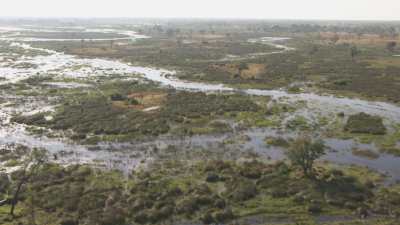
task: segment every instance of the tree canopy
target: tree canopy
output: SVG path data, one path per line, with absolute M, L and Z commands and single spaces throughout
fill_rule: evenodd
M 312 176 L 314 161 L 316 160 L 325 154 L 325 148 L 324 143 L 320 140 L 314 141 L 309 137 L 300 137 L 292 142 L 287 152 L 287 155 L 293 165 L 301 167 L 305 176 Z

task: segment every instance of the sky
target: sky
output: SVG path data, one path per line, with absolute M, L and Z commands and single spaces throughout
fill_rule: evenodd
M 262 19 L 312 19 L 335 20 L 400 20 L 400 0 L 1 0 L 0 9 L 0 17 L 135 17 L 198 18 L 239 18 L 243 19 L 247 18 Z

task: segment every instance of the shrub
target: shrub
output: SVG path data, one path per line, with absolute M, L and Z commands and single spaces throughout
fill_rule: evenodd
M 239 167 L 239 174 L 244 177 L 251 179 L 259 179 L 262 175 L 265 168 L 265 165 L 262 163 L 258 161 L 250 161 L 252 162 L 247 162 L 243 163 L 243 165 Z
M 297 94 L 295 93 L 300 93 L 301 92 L 301 88 L 298 86 L 292 86 L 288 88 L 288 92 L 290 93 Z
M 128 101 L 129 104 L 132 105 L 136 105 L 140 104 L 139 101 L 133 98 L 130 98 Z
M 220 208 L 221 209 L 225 208 L 226 204 L 226 201 L 224 199 L 220 199 L 220 198 L 216 200 L 214 205 L 215 205 L 216 208 Z
M 177 207 L 177 211 L 180 213 L 184 214 L 189 215 L 196 211 L 197 210 L 199 206 L 196 198 L 192 197 L 193 196 L 189 196 L 187 197 L 179 202 L 178 201 Z
M 352 81 L 346 80 L 336 80 L 335 82 L 334 80 L 334 85 L 343 86 L 347 85 Z
M 238 184 L 235 184 L 236 188 L 235 186 L 234 188 L 230 195 L 232 199 L 233 199 L 236 201 L 245 201 L 250 199 L 256 196 L 258 192 L 257 189 L 256 185 L 252 182 L 248 181 L 243 180 L 245 181 L 239 181 Z
M 297 129 L 302 130 L 306 130 L 310 129 L 310 125 L 305 117 L 301 116 L 297 116 L 287 122 L 286 126 L 288 129 L 295 130 Z
M 48 122 L 45 118 L 46 114 L 44 113 L 40 113 L 36 114 L 28 116 L 19 116 L 13 117 L 11 121 L 13 122 L 26 124 L 31 125 L 35 125 L 42 126 L 48 124 Z
M 126 100 L 126 96 L 123 95 L 118 93 L 117 93 L 110 95 L 111 102 L 112 101 L 122 101 Z
M 322 208 L 321 204 L 317 203 L 311 203 L 307 208 L 308 212 L 312 213 L 313 214 L 317 214 L 321 212 L 322 212 Z
M 206 212 L 205 214 L 201 216 L 200 220 L 205 224 L 210 224 L 214 223 L 214 219 L 211 213 L 210 212 Z
M 207 162 L 205 167 L 204 169 L 207 173 L 208 171 L 212 172 L 213 171 L 221 173 L 222 172 L 231 169 L 231 165 L 227 162 L 222 160 L 212 160 L 208 162 Z
M 206 179 L 206 181 L 211 183 L 220 181 L 220 179 L 219 175 L 218 175 L 215 173 L 208 173 Z

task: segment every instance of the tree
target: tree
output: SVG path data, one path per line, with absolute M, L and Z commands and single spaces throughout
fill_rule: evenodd
M 287 155 L 293 165 L 301 167 L 305 176 L 310 177 L 313 173 L 313 167 L 315 160 L 316 160 L 325 154 L 325 148 L 324 143 L 320 140 L 314 142 L 310 137 L 300 137 L 292 142 L 287 152 Z
M 34 176 L 41 167 L 43 165 L 44 165 L 47 160 L 47 158 L 46 151 L 42 149 L 37 149 L 35 148 L 24 161 L 19 179 L 17 182 L 16 189 L 11 200 L 11 205 L 10 214 L 13 218 L 14 216 L 14 211 L 16 206 L 18 202 L 20 193 L 24 184 L 28 183 L 30 179 Z
M 391 51 L 392 53 L 394 51 L 397 45 L 397 42 L 393 41 L 391 41 L 387 43 L 386 46 L 387 50 Z
M 351 45 L 350 51 L 350 55 L 353 62 L 354 60 L 354 59 L 359 53 L 359 52 L 358 48 L 354 45 L 352 47 Z

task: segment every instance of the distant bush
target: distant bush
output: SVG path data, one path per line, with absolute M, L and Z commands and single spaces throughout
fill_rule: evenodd
M 118 93 L 114 93 L 116 94 L 112 94 L 110 97 L 111 100 L 114 101 L 122 101 L 127 99 L 127 97 Z

